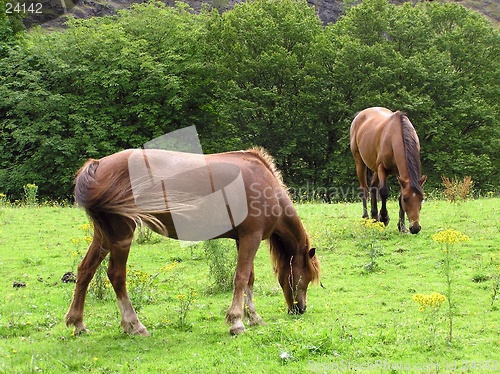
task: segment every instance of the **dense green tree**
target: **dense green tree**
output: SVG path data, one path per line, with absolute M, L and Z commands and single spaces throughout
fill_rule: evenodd
M 25 31 L 21 18 L 17 13 L 13 12 L 7 13 L 7 2 L 4 0 L 0 0 L 0 59 L 7 56 L 11 48 L 18 45 L 24 35 Z
M 470 175 L 484 188 L 495 188 L 495 182 L 498 178 L 497 154 L 499 134 L 498 117 L 500 112 L 498 106 L 500 61 L 499 45 L 499 33 L 492 28 L 484 18 L 456 4 L 423 3 L 413 7 L 408 4 L 401 6 L 390 5 L 384 0 L 365 0 L 360 6 L 354 7 L 337 23 L 328 27 L 318 44 L 316 61 L 321 66 L 317 69 L 318 86 L 331 87 L 326 97 L 336 101 L 330 105 L 338 108 L 338 123 L 327 124 L 332 131 L 329 141 L 344 150 L 348 149 L 346 115 L 350 112 L 351 119 L 357 111 L 376 105 L 407 111 L 421 138 L 424 169 L 430 174 L 430 185 L 437 186 L 441 175 L 465 176 Z M 345 165 L 343 158 L 334 156 L 331 162 L 338 173 L 332 173 L 332 178 L 341 173 Z
M 0 191 L 14 197 L 21 194 L 23 183 L 37 183 L 41 196 L 66 197 L 71 195 L 73 174 L 87 157 L 100 157 L 123 148 L 138 147 L 153 138 L 185 126 L 196 125 L 205 152 L 219 152 L 257 145 L 266 147 L 276 158 L 288 184 L 293 187 L 307 186 L 323 195 L 329 190 L 354 198 L 357 184 L 349 144 L 349 125 L 356 113 L 369 106 L 382 106 L 407 111 L 421 139 L 424 170 L 429 176 L 430 187 L 439 185 L 441 175 L 461 177 L 471 175 L 481 189 L 497 188 L 499 174 L 500 36 L 483 17 L 456 4 L 421 3 L 395 6 L 384 0 L 366 0 L 350 9 L 336 24 L 323 27 L 312 9 L 302 0 L 257 0 L 240 4 L 221 15 L 216 11 L 194 14 L 182 4 L 169 8 L 159 3 L 140 4 L 113 17 L 70 21 L 68 29 L 62 32 L 33 31 L 21 39 L 16 19 L 0 15 Z
M 321 23 L 315 14 L 313 8 L 307 6 L 305 1 L 285 0 L 281 1 L 267 0 L 258 0 L 239 4 L 231 11 L 225 13 L 220 17 L 211 17 L 208 34 L 209 52 L 216 70 L 219 72 L 215 104 L 222 118 L 235 127 L 240 135 L 242 146 L 262 145 L 266 147 L 276 158 L 283 172 L 292 179 L 304 179 L 304 165 L 311 151 L 310 143 L 315 136 L 315 124 L 307 121 L 308 115 L 303 104 L 301 92 L 305 77 L 304 68 L 308 58 L 313 41 L 322 31 Z
M 154 138 L 181 127 L 200 123 L 199 128 L 204 129 L 204 119 L 211 116 L 210 111 L 203 111 L 205 88 L 198 90 L 203 84 L 203 67 L 196 47 L 203 16 L 192 15 L 183 7 L 171 8 L 158 4 L 146 4 L 121 13 L 118 17 L 97 18 L 70 22 L 69 29 L 61 33 L 32 33 L 28 48 L 5 59 L 0 67 L 3 96 L 0 100 L 0 109 L 4 108 L 5 117 L 1 124 L 2 135 L 6 148 L 1 157 L 0 184 L 3 190 L 11 194 L 19 193 L 23 184 L 35 182 L 40 185 L 40 194 L 53 197 L 65 197 L 71 195 L 71 179 L 78 167 L 87 157 L 100 157 L 124 148 L 137 147 Z

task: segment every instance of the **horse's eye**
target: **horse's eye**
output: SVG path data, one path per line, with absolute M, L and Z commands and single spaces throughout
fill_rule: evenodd
M 406 204 L 409 200 L 409 198 L 407 197 L 403 197 L 403 200 Z

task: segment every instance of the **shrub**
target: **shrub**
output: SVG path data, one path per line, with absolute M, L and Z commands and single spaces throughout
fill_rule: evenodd
M 450 180 L 449 178 L 443 175 L 442 179 L 445 189 L 443 193 L 445 198 L 451 202 L 455 202 L 457 200 L 467 200 L 472 194 L 474 182 L 470 176 L 464 177 L 462 181 L 455 179 Z

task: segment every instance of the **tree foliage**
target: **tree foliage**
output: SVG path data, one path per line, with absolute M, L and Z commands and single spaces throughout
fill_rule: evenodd
M 138 5 L 113 17 L 73 20 L 64 32 L 32 32 L 21 40 L 12 20 L 0 15 L 0 186 L 0 191 L 15 197 L 26 183 L 36 183 L 42 196 L 61 198 L 71 196 L 73 174 L 87 157 L 99 157 L 129 147 L 138 147 L 153 138 L 185 126 L 196 125 L 205 152 L 219 152 L 257 145 L 264 146 L 275 156 L 290 186 L 356 187 L 354 165 L 349 149 L 349 125 L 357 111 L 370 106 L 383 106 L 406 111 L 420 136 L 424 171 L 430 175 L 430 184 L 438 185 L 442 174 L 459 177 L 471 175 L 481 189 L 497 188 L 499 161 L 500 34 L 481 16 L 457 4 L 420 3 L 395 6 L 384 0 L 365 0 L 361 5 L 352 7 L 337 23 L 323 27 L 313 9 L 301 0 L 256 0 L 238 5 L 221 15 L 216 10 L 193 14 L 182 2 L 172 9 L 156 2 Z

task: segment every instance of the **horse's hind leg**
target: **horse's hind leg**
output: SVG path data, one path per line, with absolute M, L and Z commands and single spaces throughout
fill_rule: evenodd
M 368 170 L 366 166 L 362 160 L 360 154 L 356 152 L 354 155 L 356 166 L 356 171 L 357 175 L 360 185 L 359 189 L 360 191 L 360 196 L 362 200 L 363 210 L 362 218 L 368 218 L 367 205 L 368 186 L 367 183 L 367 174 Z
M 131 231 L 125 237 L 120 240 L 114 240 L 110 249 L 110 256 L 108 268 L 108 276 L 116 294 L 117 300 L 122 317 L 121 325 L 125 333 L 136 334 L 146 336 L 150 335 L 146 328 L 144 326 L 139 320 L 130 300 L 126 288 L 126 266 L 131 244 L 133 237 L 133 231 Z
M 108 251 L 103 245 L 103 240 L 98 231 L 96 232 L 85 256 L 78 267 L 76 285 L 71 304 L 65 318 L 66 326 L 75 325 L 74 335 L 89 331 L 88 330 L 83 322 L 83 317 L 84 305 L 88 286 L 94 275 L 97 269 L 97 268 L 108 253 Z

